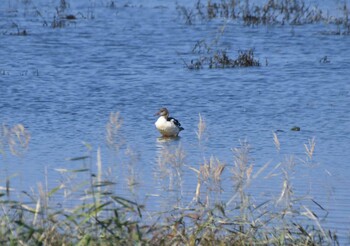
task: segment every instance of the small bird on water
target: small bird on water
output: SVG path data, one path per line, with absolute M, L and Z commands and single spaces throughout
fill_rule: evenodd
M 156 122 L 155 121 L 155 125 L 158 130 L 162 135 L 164 137 L 177 137 L 180 131 L 184 130 L 184 129 L 179 122 L 179 121 L 172 117 L 169 117 L 169 110 L 168 112 L 167 108 L 162 108 L 155 114 L 160 116 Z

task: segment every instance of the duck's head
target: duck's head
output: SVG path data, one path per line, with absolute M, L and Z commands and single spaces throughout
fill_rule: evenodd
M 169 113 L 167 109 L 168 108 L 161 108 L 156 114 L 156 115 L 165 116 L 163 117 L 168 117 Z

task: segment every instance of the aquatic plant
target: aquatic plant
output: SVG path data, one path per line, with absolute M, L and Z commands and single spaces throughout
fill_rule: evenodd
M 67 14 L 66 15 L 65 10 L 67 7 L 59 7 L 61 8 L 56 8 L 56 13 L 53 17 L 53 19 L 51 23 L 51 27 L 54 28 L 63 28 L 70 24 L 71 23 L 76 23 L 74 22 L 77 18 L 75 15 L 71 14 Z
M 239 50 L 237 58 L 234 59 L 230 58 L 225 50 L 220 50 L 214 51 L 210 50 L 207 54 L 203 54 L 200 52 L 196 53 L 199 54 L 199 58 L 194 59 L 188 64 L 183 60 L 185 66 L 189 69 L 200 69 L 206 66 L 211 69 L 216 68 L 227 68 L 250 67 L 255 67 L 260 66 L 260 62 L 255 57 L 254 53 L 254 49 L 250 49 L 246 50 Z
M 18 23 L 14 22 L 12 22 L 6 29 L 2 31 L 3 36 L 4 35 L 9 34 L 7 35 L 20 36 L 27 36 L 28 34 L 27 29 L 25 28 L 20 27 L 20 25 Z M 14 29 L 15 29 L 15 31 L 11 31 Z
M 228 53 L 229 53 L 226 49 L 220 48 L 219 42 L 224 33 L 227 26 L 225 22 L 222 26 L 220 26 L 216 35 L 212 40 L 208 41 L 204 39 L 196 42 L 191 51 L 192 54 L 197 56 L 197 58 L 191 60 L 190 63 L 186 62 L 183 58 L 181 58 L 183 62 L 188 69 L 201 69 L 207 67 L 211 69 L 216 68 L 227 68 L 250 67 L 255 67 L 260 66 L 259 60 L 255 58 L 254 49 L 240 50 L 239 49 L 237 58 L 233 58 L 229 57 Z
M 90 6 L 89 6 L 86 14 L 81 13 L 83 12 L 78 12 L 77 14 L 73 14 L 69 12 L 70 8 L 70 4 L 65 0 L 60 0 L 60 2 L 59 6 L 55 7 L 56 12 L 53 16 L 53 20 L 51 22 L 51 27 L 54 28 L 63 28 L 71 25 L 75 25 L 77 20 L 79 16 L 80 17 L 84 19 L 94 19 L 95 17 L 94 12 L 94 8 Z M 46 26 L 47 24 L 45 20 L 44 21 L 44 25 Z M 39 15 L 41 16 L 40 12 L 38 11 Z
M 177 5 L 176 9 L 177 9 L 178 13 L 179 11 L 184 18 L 185 20 L 186 25 L 187 24 L 192 25 L 194 21 L 194 17 L 195 17 L 193 10 L 187 8 L 183 6 Z
M 183 15 L 187 12 L 193 12 L 192 16 L 196 16 L 199 18 L 209 20 L 216 18 L 222 18 L 240 20 L 246 25 L 273 24 L 302 24 L 319 22 L 327 19 L 322 15 L 322 11 L 315 6 L 309 6 L 302 0 L 268 0 L 258 4 L 247 1 L 209 1 L 205 4 L 199 0 L 195 3 L 192 11 L 185 11 L 182 7 L 178 6 L 178 11 Z
M 221 1 L 210 0 L 203 4 L 201 0 L 197 0 L 192 8 L 188 8 L 178 5 L 177 8 L 178 12 L 184 19 L 186 24 L 194 24 L 196 20 L 206 20 L 208 21 L 219 18 L 234 20 L 245 25 L 251 26 L 264 25 L 301 25 L 319 23 L 323 23 L 332 24 L 337 26 L 337 31 L 321 32 L 325 34 L 340 35 L 348 35 L 350 32 L 349 11 L 346 2 L 341 7 L 343 15 L 339 17 L 331 16 L 326 12 L 322 10 L 316 5 L 309 5 L 303 0 L 268 0 L 261 2 L 234 0 L 219 0 Z

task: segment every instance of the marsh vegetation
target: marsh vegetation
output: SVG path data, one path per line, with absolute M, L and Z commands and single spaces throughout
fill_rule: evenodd
M 288 25 L 292 27 L 304 25 L 320 24 L 336 26 L 334 31 L 322 31 L 321 34 L 326 35 L 350 35 L 349 12 L 346 2 L 340 7 L 343 16 L 337 17 L 329 15 L 329 13 L 322 10 L 316 5 L 307 4 L 304 0 L 269 0 L 264 2 L 256 1 L 242 1 L 238 0 L 226 1 L 205 1 L 197 0 L 192 9 L 178 4 L 177 10 L 187 25 L 194 25 L 197 21 L 204 22 L 213 21 L 217 19 L 228 21 L 247 26 L 256 27 L 261 25 L 268 26 L 281 26 Z M 233 58 L 229 57 L 230 51 L 217 45 L 220 38 L 223 34 L 226 27 L 226 22 L 220 28 L 218 36 L 210 42 L 203 39 L 196 43 L 192 51 L 193 54 L 200 54 L 198 58 L 193 59 L 189 62 L 183 61 L 186 67 L 190 69 L 200 69 L 205 67 L 212 68 L 232 68 L 258 66 L 262 65 L 254 56 L 254 49 L 250 48 L 246 50 L 239 50 L 237 58 Z M 268 61 L 264 62 L 267 66 Z
M 344 34 L 349 34 L 349 11 L 346 1 L 339 8 L 343 14 L 342 16 L 332 16 L 326 11 L 321 9 L 316 5 L 304 0 L 277 0 L 255 1 L 250 0 L 246 1 L 238 0 L 231 0 L 217 1 L 213 0 L 205 1 L 197 0 L 197 1 L 192 8 L 187 8 L 178 4 L 177 8 L 187 24 L 194 24 L 196 20 L 204 21 L 202 20 L 208 21 L 219 18 L 222 18 L 236 21 L 248 26 L 269 25 L 301 25 L 322 23 L 329 24 L 342 25 L 344 29 Z
M 251 147 L 247 141 L 241 141 L 239 145 L 232 149 L 232 163 L 224 163 L 217 157 L 204 158 L 208 153 L 203 152 L 203 159 L 191 164 L 186 162 L 186 151 L 180 143 L 173 145 L 164 145 L 157 161 L 160 175 L 181 194 L 182 173 L 186 169 L 192 171 L 198 185 L 192 188 L 193 199 L 186 204 L 182 200 L 163 211 L 153 211 L 133 198 L 120 196 L 116 188 L 116 179 L 108 175 L 109 171 L 105 169 L 101 160 L 101 148 L 94 150 L 86 143 L 87 155 L 71 158 L 70 161 L 81 163 L 81 169 L 56 169 L 62 176 L 61 182 L 49 191 L 47 185 L 39 183 L 37 189 L 30 192 L 23 191 L 20 199 L 16 199 L 9 187 L 2 193 L 0 202 L 1 208 L 0 242 L 4 244 L 49 245 L 201 245 L 338 245 L 337 237 L 334 232 L 323 227 L 322 222 L 328 212 L 312 197 L 308 195 L 298 196 L 294 194 L 293 173 L 296 165 L 311 166 L 316 143 L 312 138 L 305 146 L 305 156 L 296 158 L 293 154 L 278 163 L 267 163 L 257 168 L 250 151 Z M 9 146 L 12 154 L 18 155 L 19 151 L 13 148 L 18 145 L 26 149 L 30 140 L 28 131 L 20 124 L 11 128 L 3 127 L 2 142 L 2 154 L 5 154 L 5 144 Z M 120 134 L 122 119 L 119 113 L 111 113 L 106 126 L 106 143 L 116 155 L 120 154 L 123 137 Z M 249 192 L 256 179 L 268 179 L 276 176 L 280 178 L 280 194 L 276 197 L 255 197 Z M 203 151 L 206 139 L 206 122 L 200 114 L 197 132 L 199 152 Z M 120 160 L 131 170 L 128 180 L 124 180 L 130 188 L 130 192 L 138 186 L 134 179 L 138 172 L 133 167 L 133 161 Z M 223 182 L 231 182 L 231 196 L 225 200 L 219 196 L 224 186 Z M 272 133 L 277 152 L 284 147 L 280 145 L 277 133 Z M 226 172 L 230 179 L 221 179 Z M 130 154 L 131 150 L 127 148 L 126 152 Z M 56 207 L 59 199 L 60 206 Z

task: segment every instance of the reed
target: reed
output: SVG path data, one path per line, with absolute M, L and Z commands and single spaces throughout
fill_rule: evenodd
M 204 134 L 206 130 L 206 124 L 204 119 L 201 115 L 200 113 L 199 115 L 198 130 L 196 132 L 197 137 L 199 142 L 201 142 L 203 140 Z
M 211 20 L 217 18 L 222 18 L 241 21 L 246 25 L 270 25 L 283 24 L 300 25 L 305 24 L 320 23 L 320 22 L 348 24 L 348 14 L 349 12 L 346 3 L 342 6 L 343 16 L 338 18 L 326 14 L 316 5 L 309 5 L 303 0 L 268 0 L 259 2 L 235 0 L 231 1 L 225 0 L 221 1 L 209 0 L 206 4 L 199 0 L 194 3 L 194 7 L 191 9 L 178 5 L 177 8 L 179 14 L 185 16 L 186 22 L 188 24 L 193 24 L 196 19 L 205 20 Z
M 268 0 L 264 1 L 234 0 L 213 0 L 205 1 L 197 0 L 194 4 L 192 8 L 188 8 L 178 5 L 177 10 L 180 16 L 182 16 L 186 24 L 192 25 L 197 21 L 210 21 L 214 19 L 221 19 L 230 20 L 248 26 L 271 25 L 286 25 L 297 26 L 311 24 L 325 24 L 335 26 L 337 30 L 327 31 L 323 31 L 322 34 L 331 35 L 350 35 L 349 9 L 346 2 L 339 6 L 342 16 L 333 16 L 329 15 L 328 11 L 320 9 L 317 5 L 312 5 L 303 0 Z
M 69 159 L 81 164 L 81 168 L 71 169 L 56 169 L 62 176 L 61 183 L 49 191 L 47 182 L 38 185 L 37 191 L 24 191 L 25 199 L 18 200 L 9 198 L 2 193 L 0 199 L 0 243 L 6 245 L 179 245 L 338 245 L 337 234 L 322 227 L 322 216 L 316 214 L 311 204 L 324 211 L 326 210 L 312 198 L 295 196 L 293 178 L 298 159 L 291 155 L 273 166 L 269 162 L 258 168 L 251 155 L 251 145 L 246 141 L 241 141 L 239 145 L 232 149 L 232 163 L 224 163 L 214 156 L 198 162 L 198 166 L 186 162 L 186 155 L 183 145 L 164 142 L 158 156 L 158 173 L 173 186 L 166 190 L 182 189 L 183 173 L 188 169 L 193 171 L 197 184 L 193 189 L 194 199 L 188 203 L 182 201 L 171 203 L 163 211 L 151 212 L 133 199 L 121 197 L 115 188 L 115 182 L 110 180 L 104 169 L 101 147 L 94 150 L 86 143 L 87 154 Z M 281 188 L 279 196 L 266 198 L 260 202 L 250 192 L 256 180 L 272 178 L 277 176 L 281 178 Z M 115 146 L 115 133 L 120 132 L 121 122 L 119 113 L 112 113 L 106 126 L 107 144 Z M 315 139 L 311 139 L 304 147 L 308 162 L 312 159 L 316 144 Z M 13 128 L 14 137 L 21 139 L 27 135 L 24 127 L 19 126 L 7 129 L 2 136 L 8 136 L 8 130 Z M 225 201 L 220 195 L 223 188 L 223 182 L 230 182 L 232 196 Z M 197 135 L 199 142 L 206 133 L 204 119 L 200 114 Z M 126 151 L 132 163 L 137 162 L 137 155 L 127 147 Z M 133 183 L 137 174 L 136 166 L 131 165 L 132 169 L 129 174 Z M 279 152 L 281 146 L 277 135 L 273 133 L 273 140 Z M 120 149 L 112 147 L 116 154 L 120 154 Z M 181 190 L 178 198 L 182 199 Z M 225 179 L 225 174 L 231 178 Z M 95 158 L 96 165 L 92 164 Z M 21 143 L 28 142 L 17 140 Z M 57 201 L 61 204 L 58 208 Z
M 197 57 L 193 59 L 189 62 L 191 63 L 186 62 L 183 58 L 181 58 L 185 66 L 189 69 L 201 69 L 207 67 L 210 69 L 235 68 L 248 67 L 257 67 L 261 65 L 258 59 L 257 60 L 254 53 L 254 49 L 239 50 L 236 58 L 231 58 L 228 51 L 222 48 L 218 48 L 220 39 L 224 34 L 226 27 L 226 21 L 219 29 L 215 37 L 211 41 L 201 40 L 197 41 L 192 49 L 191 53 Z
M 28 148 L 31 136 L 27 129 L 21 124 L 17 124 L 13 126 L 2 125 L 2 130 L 0 133 L 0 147 L 2 153 L 5 154 L 6 148 L 8 148 L 12 154 L 16 156 L 20 156 L 24 154 L 24 153 L 27 149 Z

